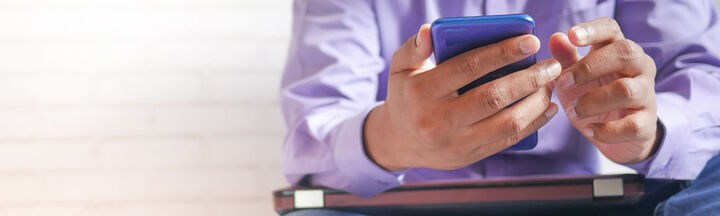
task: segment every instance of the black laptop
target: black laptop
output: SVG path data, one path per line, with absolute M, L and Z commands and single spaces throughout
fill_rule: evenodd
M 370 215 L 632 215 L 636 206 L 644 194 L 643 183 L 644 179 L 641 175 L 625 174 L 623 175 L 565 176 L 546 176 L 503 178 L 462 181 L 411 183 L 392 189 L 371 198 L 365 198 L 353 195 L 343 191 L 319 187 L 292 187 L 274 191 L 274 209 L 281 214 L 303 209 L 323 208 Z

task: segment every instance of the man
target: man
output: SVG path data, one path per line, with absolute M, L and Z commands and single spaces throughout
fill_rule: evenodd
M 293 35 L 289 57 L 282 85 L 282 105 L 289 130 L 284 149 L 285 173 L 291 184 L 317 184 L 344 190 L 363 196 L 371 196 L 404 183 L 443 179 L 464 179 L 541 174 L 594 174 L 599 172 L 598 152 L 651 178 L 695 179 L 709 160 L 720 151 L 720 66 L 720 24 L 711 2 L 705 0 L 665 1 L 634 0 L 460 1 L 373 1 L 347 0 L 307 1 L 297 0 L 294 5 Z M 428 23 L 440 17 L 491 15 L 525 13 L 536 19 L 536 36 L 523 35 L 470 51 L 435 67 L 427 65 L 433 48 Z M 456 95 L 455 90 L 491 71 L 536 53 L 540 62 L 529 68 L 478 87 L 462 95 Z M 539 141 L 535 150 L 500 152 L 524 137 L 539 130 Z M 674 211 L 671 199 L 664 207 L 666 211 Z M 502 109 L 516 101 L 514 106 Z

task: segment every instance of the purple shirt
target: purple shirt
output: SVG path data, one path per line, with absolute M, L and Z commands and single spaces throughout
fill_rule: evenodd
M 363 148 L 363 123 L 368 112 L 383 101 L 386 95 L 387 73 L 393 52 L 423 25 L 441 17 L 527 13 L 536 21 L 536 34 L 543 44 L 538 56 L 539 60 L 551 58 L 548 47 L 549 36 L 555 32 L 566 32 L 573 25 L 600 17 L 613 17 L 618 21 L 626 37 L 640 44 L 655 61 L 658 69 L 656 81 L 658 117 L 667 129 L 658 151 L 644 162 L 626 165 L 651 178 L 694 179 L 706 162 L 720 151 L 720 22 L 710 0 L 671 0 L 663 1 L 641 0 L 554 0 L 533 1 L 527 0 L 490 1 L 486 0 L 450 1 L 432 0 L 418 1 L 324 0 L 295 0 L 294 5 L 292 41 L 282 83 L 281 100 L 288 130 L 284 148 L 284 172 L 291 184 L 295 185 L 308 175 L 311 183 L 348 191 L 363 196 L 371 196 L 407 182 L 459 179 L 475 179 L 499 176 L 574 174 L 597 174 L 599 170 L 598 149 L 572 126 L 564 113 L 560 113 L 539 131 L 538 147 L 528 151 L 502 152 L 461 169 L 453 170 L 438 170 L 423 168 L 413 168 L 398 172 L 386 171 L 370 160 Z M 584 56 L 588 51 L 588 47 L 579 49 Z M 553 102 L 560 103 L 554 95 Z

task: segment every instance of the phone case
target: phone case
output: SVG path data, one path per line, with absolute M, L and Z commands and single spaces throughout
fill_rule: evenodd
M 431 31 L 434 48 L 435 62 L 439 64 L 453 57 L 470 50 L 501 41 L 508 38 L 526 34 L 534 34 L 534 20 L 529 15 L 523 14 L 514 14 L 510 15 L 504 15 L 442 18 L 433 22 L 431 26 Z M 534 55 L 522 60 L 506 66 L 492 72 L 474 81 L 459 89 L 457 93 L 462 94 L 473 88 L 496 79 L 531 66 L 536 63 L 536 56 Z M 537 144 L 538 136 L 536 132 L 505 150 L 528 150 L 534 148 Z

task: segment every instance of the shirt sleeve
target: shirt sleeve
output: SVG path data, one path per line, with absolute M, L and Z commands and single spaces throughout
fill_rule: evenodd
M 292 185 L 297 185 L 302 179 L 309 177 L 312 184 L 325 186 L 365 196 L 370 196 L 396 186 L 402 183 L 402 173 L 389 172 L 381 168 L 368 158 L 364 150 L 363 141 L 363 128 L 366 116 L 377 104 L 378 75 L 385 69 L 385 62 L 380 56 L 380 48 L 377 25 L 371 4 L 365 1 L 353 0 L 295 0 L 293 8 L 293 29 L 288 59 L 282 80 L 281 101 L 288 131 L 283 151 L 285 175 Z
M 720 26 L 713 3 L 707 0 L 639 1 L 635 0 L 617 1 L 615 16 L 626 37 L 640 44 L 648 55 L 654 59 L 658 70 L 656 78 L 656 98 L 658 107 L 657 114 L 665 132 L 657 152 L 645 161 L 635 164 L 625 164 L 650 178 L 694 179 L 700 173 L 706 162 L 720 151 L 720 98 L 718 94 L 720 90 Z

